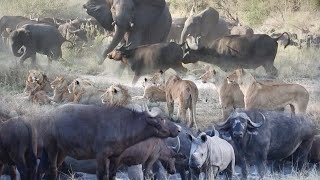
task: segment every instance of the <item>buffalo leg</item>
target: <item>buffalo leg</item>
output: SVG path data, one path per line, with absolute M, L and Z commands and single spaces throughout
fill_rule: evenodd
M 97 179 L 99 180 L 103 180 L 106 175 L 107 179 L 110 179 L 109 169 L 110 167 L 110 161 L 108 157 L 110 157 L 105 154 L 106 153 L 99 153 L 96 158 L 97 162 Z
M 239 165 L 241 168 L 242 175 L 242 179 L 247 179 L 248 174 L 248 170 L 246 169 L 248 169 L 246 161 L 243 157 L 240 157 L 239 161 Z
M 277 77 L 278 75 L 278 71 L 276 67 L 272 64 L 267 64 L 263 66 L 265 69 L 268 75 L 272 77 Z
M 257 168 L 260 178 L 260 179 L 264 179 L 263 178 L 266 172 L 266 162 L 262 159 L 260 158 L 256 160 L 256 164 Z
M 50 180 L 56 180 L 57 178 L 57 166 L 58 150 L 55 148 L 48 148 L 47 151 L 48 155 L 49 169 L 49 174 Z
M 294 164 L 297 164 L 297 167 L 299 171 L 303 171 L 305 167 L 307 161 L 308 155 L 312 146 L 313 142 L 313 138 L 311 138 L 301 143 L 299 147 L 294 154 L 294 156 L 297 155 L 297 157 L 298 157 L 296 161 L 298 161 Z
M 151 171 L 153 165 L 159 157 L 157 156 L 158 157 L 153 157 L 149 158 L 145 164 L 145 178 L 146 176 L 148 180 L 153 175 Z
M 29 150 L 28 155 L 26 157 L 26 164 L 28 169 L 28 173 L 30 177 L 30 179 L 35 179 L 36 177 L 37 160 L 35 153 L 31 150 L 33 149 Z

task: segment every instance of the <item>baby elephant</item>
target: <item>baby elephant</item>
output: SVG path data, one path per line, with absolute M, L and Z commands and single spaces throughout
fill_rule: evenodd
M 193 174 L 193 178 L 198 179 L 201 171 L 205 171 L 205 179 L 211 180 L 215 179 L 220 172 L 225 170 L 227 179 L 231 179 L 234 171 L 235 163 L 235 156 L 233 147 L 226 141 L 216 136 L 211 137 L 206 135 L 207 134 L 203 132 L 196 138 L 189 134 L 189 138 L 192 142 L 190 153 L 189 164 L 190 168 L 198 172 L 197 174 Z

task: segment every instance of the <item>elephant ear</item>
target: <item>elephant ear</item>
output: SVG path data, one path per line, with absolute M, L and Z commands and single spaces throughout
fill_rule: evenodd
M 204 11 L 206 12 L 199 13 L 202 14 L 201 19 L 201 32 L 202 32 L 201 36 L 206 36 L 208 35 L 210 31 L 216 31 L 219 20 L 219 14 L 215 9 L 211 8 L 208 8 Z

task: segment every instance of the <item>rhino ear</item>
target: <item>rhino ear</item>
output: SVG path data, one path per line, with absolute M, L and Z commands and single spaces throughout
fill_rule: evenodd
M 204 133 L 201 137 L 202 142 L 205 143 L 207 140 L 207 135 L 205 134 Z

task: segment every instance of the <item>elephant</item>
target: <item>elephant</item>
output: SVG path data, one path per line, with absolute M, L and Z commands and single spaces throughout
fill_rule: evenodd
M 239 26 L 234 26 L 231 30 L 231 35 L 253 35 L 254 33 L 253 29 L 248 26 L 237 25 Z
M 27 24 L 13 31 L 9 30 L 10 31 L 9 40 L 12 51 L 14 56 L 20 57 L 20 65 L 23 66 L 24 61 L 28 58 L 32 58 L 32 66 L 36 66 L 36 53 L 47 55 L 48 59 L 48 66 L 50 66 L 52 60 L 56 60 L 62 57 L 61 45 L 66 41 L 71 42 L 62 37 L 57 28 L 50 25 L 40 24 Z
M 181 33 L 184 27 L 184 24 L 187 18 L 183 17 L 185 18 L 173 18 L 172 24 L 171 27 L 167 40 L 168 42 L 173 41 L 178 43 L 180 40 Z
M 108 31 L 115 31 L 111 42 L 102 54 L 102 59 L 98 64 L 102 64 L 109 53 L 123 40 L 129 45 L 128 49 L 132 49 L 141 45 L 165 42 L 169 33 L 171 27 L 172 21 L 171 15 L 167 6 L 165 0 L 89 0 L 83 6 L 86 10 L 87 14 L 93 17 Z M 122 69 L 126 66 L 122 63 L 121 67 Z
M 196 14 L 193 9 L 192 9 L 190 14 L 185 23 L 181 34 L 180 43 L 185 42 L 188 36 L 197 37 L 202 37 L 202 45 L 207 47 L 211 47 L 213 43 L 213 41 L 219 37 L 226 35 L 229 35 L 228 25 L 227 24 L 223 19 L 219 19 L 219 13 L 214 9 L 210 7 L 209 7 L 204 10 Z

